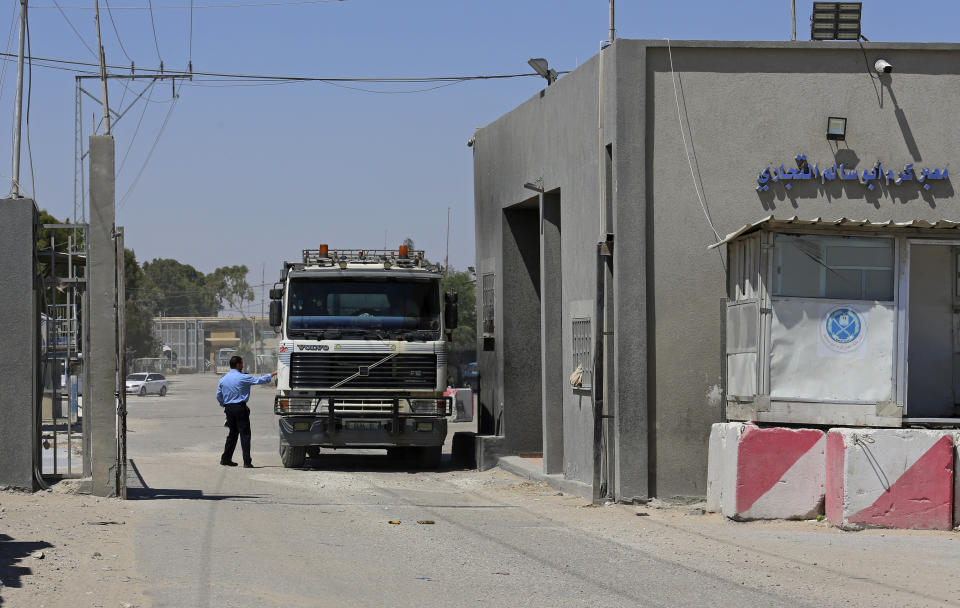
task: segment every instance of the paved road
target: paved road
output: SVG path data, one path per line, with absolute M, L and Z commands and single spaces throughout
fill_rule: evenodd
M 156 606 L 391 606 L 710 606 L 939 605 L 960 595 L 960 585 L 951 582 L 960 563 L 955 535 L 939 533 L 841 533 L 815 523 L 733 524 L 714 516 L 692 516 L 687 509 L 649 510 L 638 518 L 633 507 L 588 507 L 585 502 L 495 470 L 483 473 L 443 469 L 435 473 L 396 469 L 383 453 L 325 453 L 305 470 L 288 470 L 280 466 L 270 388 L 258 387 L 252 395 L 254 470 L 218 466 L 225 431 L 221 411 L 212 398 L 216 376 L 193 376 L 172 382 L 168 397 L 129 398 L 129 455 L 146 488 L 134 491 L 137 569 L 147 581 L 146 592 Z

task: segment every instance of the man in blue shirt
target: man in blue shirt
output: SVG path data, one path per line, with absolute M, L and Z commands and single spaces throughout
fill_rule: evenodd
M 225 412 L 227 426 L 229 430 L 220 464 L 226 466 L 238 466 L 231 460 L 239 437 L 243 451 L 244 468 L 253 468 L 250 452 L 250 444 L 251 434 L 249 417 L 250 411 L 247 405 L 252 385 L 269 383 L 277 373 L 276 371 L 260 377 L 256 377 L 243 373 L 243 359 L 238 356 L 232 356 L 229 363 L 231 370 L 219 381 L 216 398 Z

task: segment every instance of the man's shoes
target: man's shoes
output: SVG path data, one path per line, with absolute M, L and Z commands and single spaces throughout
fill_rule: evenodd
M 227 466 L 234 467 L 239 465 L 235 462 L 227 460 L 221 459 L 220 464 L 223 466 Z
M 244 463 L 243 468 L 255 468 L 251 461 L 246 463 Z

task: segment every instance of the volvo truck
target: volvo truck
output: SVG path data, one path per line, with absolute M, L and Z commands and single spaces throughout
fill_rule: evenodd
M 457 294 L 441 292 L 442 268 L 427 262 L 423 251 L 401 247 L 396 250 L 335 250 L 322 245 L 317 249 L 304 249 L 301 261 L 284 262 L 281 278 L 270 291 L 270 322 L 279 334 L 277 389 L 274 410 L 279 422 L 279 451 L 284 468 L 300 467 L 321 449 L 386 448 L 390 455 L 420 468 L 436 468 L 439 464 L 453 402 L 445 396 L 448 333 L 457 326 Z

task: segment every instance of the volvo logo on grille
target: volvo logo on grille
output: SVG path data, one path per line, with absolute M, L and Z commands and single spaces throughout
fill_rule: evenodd
M 303 351 L 329 351 L 329 346 L 325 344 L 319 345 L 298 345 L 298 350 Z

